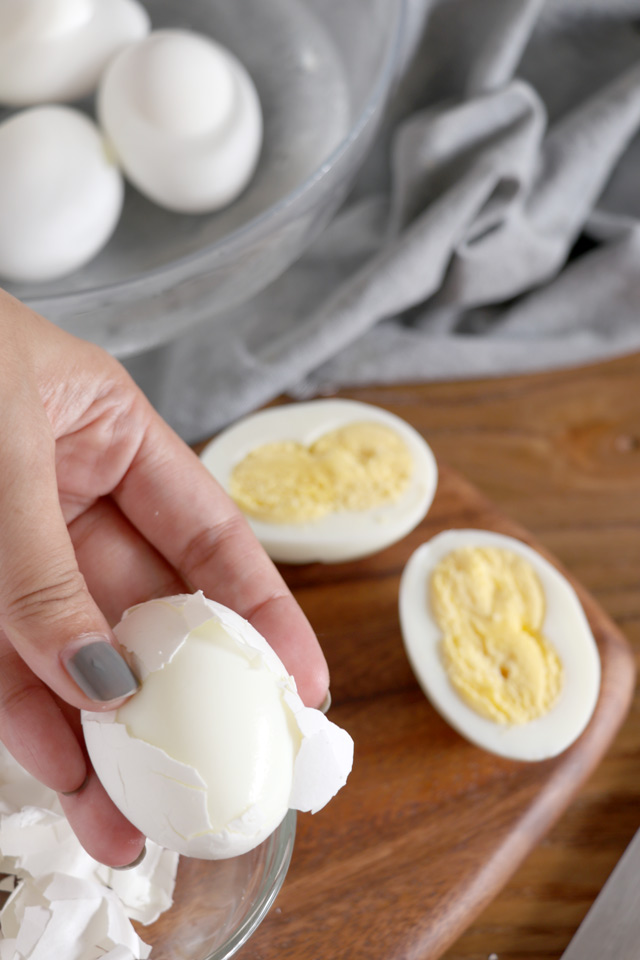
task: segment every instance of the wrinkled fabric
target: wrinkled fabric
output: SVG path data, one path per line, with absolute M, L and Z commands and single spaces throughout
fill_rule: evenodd
M 308 398 L 347 386 L 499 375 L 571 366 L 640 349 L 640 2 L 629 0 L 442 0 L 429 11 L 423 35 L 388 108 L 383 127 L 347 203 L 311 249 L 277 281 L 250 302 L 196 329 L 162 353 L 153 399 L 162 414 L 190 441 L 205 436 L 281 393 Z M 414 25 L 424 19 L 414 0 Z

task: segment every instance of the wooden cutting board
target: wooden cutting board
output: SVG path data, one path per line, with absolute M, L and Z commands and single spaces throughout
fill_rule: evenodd
M 572 578 L 594 631 L 602 662 L 602 687 L 596 711 L 582 737 L 560 757 L 533 765 L 497 758 L 464 741 L 433 711 L 414 678 L 404 652 L 397 614 L 398 584 L 404 564 L 418 545 L 444 529 L 463 526 L 490 529 L 522 538 L 554 562 L 532 537 L 509 520 L 457 474 L 441 465 L 438 493 L 427 519 L 408 538 L 376 556 L 348 564 L 280 568 L 318 633 L 330 666 L 333 703 L 329 716 L 352 733 L 356 747 L 354 769 L 346 788 L 318 815 L 300 815 L 292 865 L 273 909 L 237 958 L 246 960 L 436 960 L 495 895 L 523 859 L 565 809 L 604 754 L 630 705 L 634 682 L 633 658 L 624 637 L 591 597 Z

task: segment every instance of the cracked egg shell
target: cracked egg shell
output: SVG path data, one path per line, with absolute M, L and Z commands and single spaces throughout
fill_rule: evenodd
M 341 510 L 307 523 L 272 523 L 246 515 L 249 524 L 271 558 L 280 562 L 299 564 L 314 562 L 332 563 L 350 561 L 378 552 L 403 538 L 420 523 L 430 508 L 437 486 L 437 464 L 431 449 L 420 433 L 401 418 L 379 407 L 357 401 L 338 399 L 322 399 L 270 408 L 244 418 L 223 431 L 206 446 L 200 455 L 204 464 L 228 493 L 233 468 L 261 444 L 292 440 L 308 446 L 326 434 L 350 424 L 371 422 L 383 425 L 395 432 L 406 444 L 413 463 L 413 469 L 406 488 L 398 499 L 367 510 Z
M 474 529 L 458 529 L 445 531 L 418 547 L 409 559 L 402 574 L 399 593 L 399 613 L 405 650 L 417 679 L 431 704 L 455 730 L 475 745 L 501 756 L 522 761 L 538 761 L 558 755 L 572 744 L 587 726 L 598 700 L 601 670 L 596 642 L 575 590 L 561 573 L 535 550 L 518 539 L 490 531 Z M 545 611 L 541 631 L 557 652 L 563 667 L 564 682 L 556 702 L 547 713 L 524 724 L 500 724 L 482 716 L 468 705 L 455 690 L 448 677 L 440 652 L 442 633 L 431 609 L 429 594 L 430 577 L 439 562 L 452 551 L 463 547 L 497 548 L 514 553 L 528 561 L 539 579 L 545 597 Z
M 146 602 L 128 611 L 114 631 L 141 681 L 141 688 L 122 708 L 105 713 L 83 712 L 84 736 L 93 766 L 114 803 L 133 824 L 156 843 L 184 855 L 207 859 L 222 859 L 242 854 L 260 844 L 280 823 L 289 808 L 316 813 L 344 785 L 352 765 L 353 743 L 349 735 L 317 710 L 305 707 L 296 691 L 295 682 L 267 642 L 244 618 L 199 593 Z

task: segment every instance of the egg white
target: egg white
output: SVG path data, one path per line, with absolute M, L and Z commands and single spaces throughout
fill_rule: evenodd
M 402 574 L 399 595 L 399 613 L 405 649 L 415 674 L 424 692 L 434 707 L 453 728 L 474 744 L 498 755 L 522 761 L 538 761 L 558 755 L 577 739 L 589 722 L 598 700 L 601 672 L 599 654 L 591 629 L 575 591 L 563 575 L 536 551 L 517 539 L 490 531 L 470 529 L 445 531 L 422 545 L 412 554 Z M 501 725 L 481 716 L 460 697 L 448 678 L 440 652 L 442 633 L 430 609 L 429 584 L 432 571 L 449 552 L 464 547 L 492 547 L 508 550 L 521 556 L 530 563 L 541 581 L 547 609 L 541 631 L 558 653 L 563 666 L 564 680 L 558 700 L 547 714 L 523 725 Z
M 298 524 L 269 523 L 252 517 L 247 518 L 257 537 L 271 557 L 276 561 L 299 564 L 317 561 L 327 563 L 349 561 L 380 551 L 408 534 L 424 517 L 433 501 L 437 484 L 437 465 L 432 451 L 421 435 L 404 420 L 379 407 L 352 400 L 328 399 L 287 405 L 262 411 L 245 418 L 221 433 L 201 453 L 202 462 L 228 492 L 233 468 L 248 454 L 262 444 L 289 440 L 309 445 L 325 434 L 354 422 L 373 422 L 386 425 L 404 440 L 412 456 L 414 467 L 407 489 L 397 501 L 364 511 L 339 511 L 313 522 Z

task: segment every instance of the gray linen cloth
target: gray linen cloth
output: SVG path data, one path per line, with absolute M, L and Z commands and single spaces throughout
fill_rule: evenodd
M 428 13 L 424 34 L 390 104 L 382 131 L 347 203 L 310 251 L 264 292 L 211 327 L 201 326 L 162 353 L 153 400 L 160 411 L 188 441 L 205 436 L 284 391 L 299 399 L 329 393 L 345 386 L 504 374 L 564 367 L 640 349 L 640 137 L 640 25 L 640 0 L 440 0 Z M 421 22 L 420 0 L 413 0 L 414 23 Z

